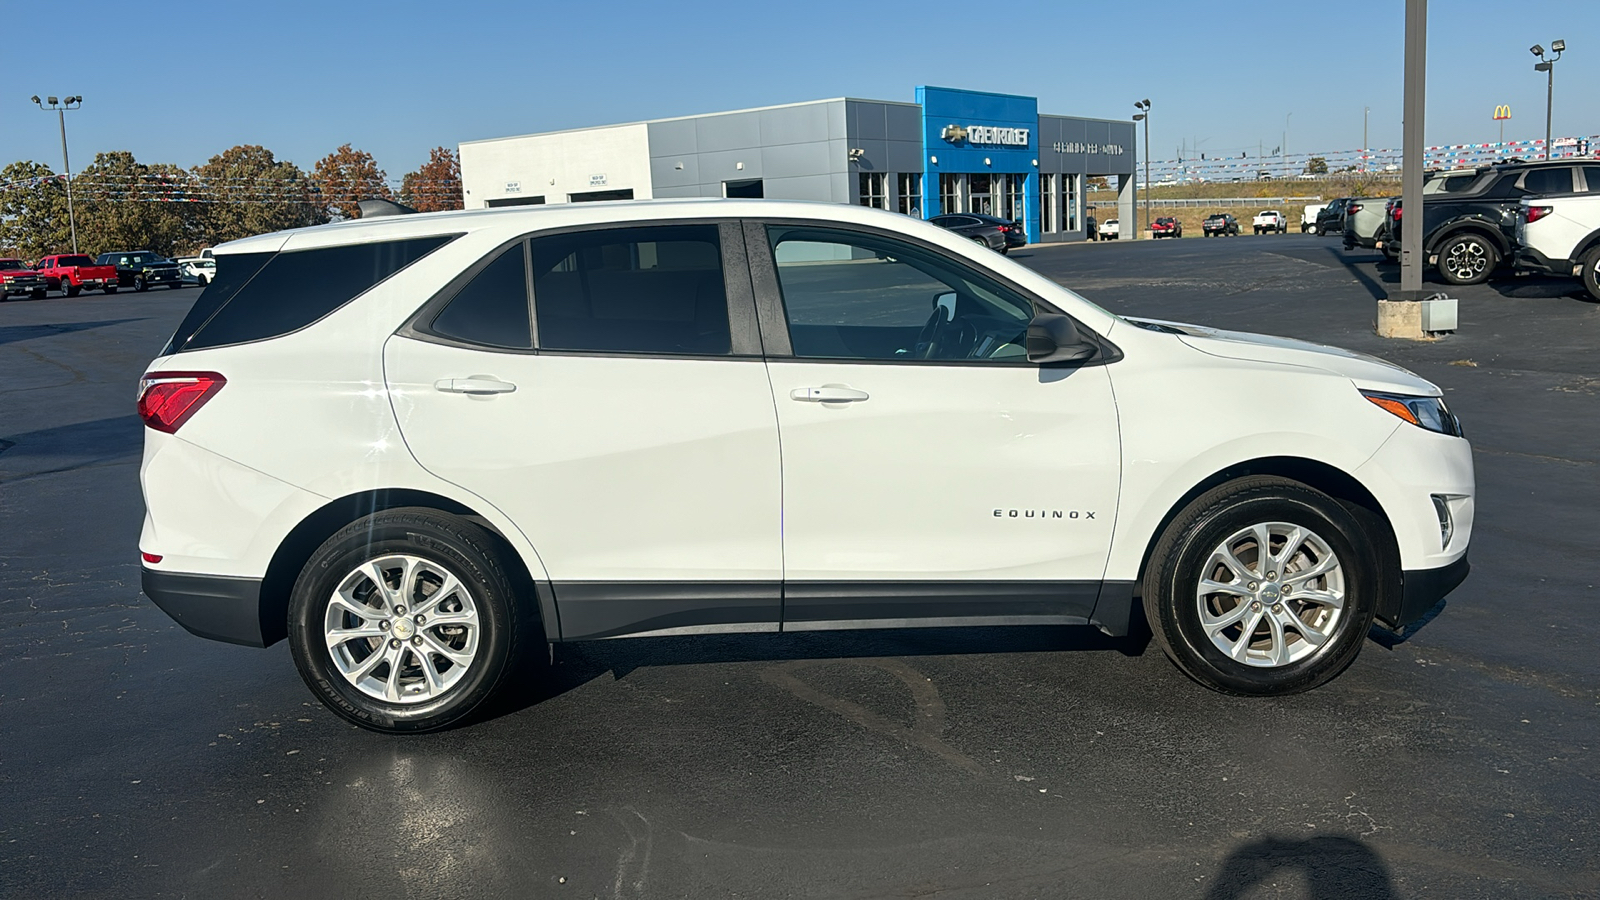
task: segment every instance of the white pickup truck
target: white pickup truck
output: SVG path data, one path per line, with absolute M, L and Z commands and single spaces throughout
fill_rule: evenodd
M 1317 220 L 1321 211 L 1326 208 L 1327 204 L 1309 204 L 1303 209 L 1300 227 L 1301 233 L 1310 232 L 1314 234 L 1318 233 L 1317 226 Z
M 1288 225 L 1286 217 L 1278 210 L 1265 210 L 1258 213 L 1254 218 L 1252 224 L 1255 234 L 1259 235 L 1263 233 L 1271 232 L 1286 233 Z
M 1099 225 L 1099 236 L 1100 240 L 1115 240 L 1119 238 L 1120 234 L 1119 219 L 1113 218 L 1102 221 Z
M 1518 212 L 1516 231 L 1518 247 L 1515 258 L 1516 268 L 1554 275 L 1580 278 L 1587 292 L 1600 301 L 1600 194 L 1587 193 L 1556 196 L 1539 196 L 1522 198 Z

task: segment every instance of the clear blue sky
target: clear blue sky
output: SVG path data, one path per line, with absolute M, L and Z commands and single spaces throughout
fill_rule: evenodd
M 604 2 L 368 2 L 194 3 L 81 0 L 71 5 L 70 53 L 61 53 L 55 28 L 17 27 L 61 12 L 56 3 L 4 0 L 11 34 L 0 57 L 0 164 L 24 158 L 60 165 L 56 123 L 28 102 L 31 94 L 84 95 L 84 109 L 67 115 L 75 171 L 101 150 L 129 149 L 142 161 L 194 165 L 237 143 L 259 143 L 306 168 L 344 141 L 373 153 L 393 179 L 424 161 L 429 147 L 474 139 L 840 96 L 911 101 L 915 84 L 928 84 L 1035 95 L 1044 112 L 1125 119 L 1137 98 L 1153 99 L 1152 158 L 1170 158 L 1185 138 L 1210 154 L 1279 144 L 1289 112 L 1291 153 L 1360 147 L 1363 106 L 1371 106 L 1371 147 L 1400 145 L 1404 0 L 1169 2 L 920 2 Z M 1430 7 L 1428 143 L 1494 141 L 1493 106 L 1513 105 L 1507 138 L 1543 137 L 1545 82 L 1527 48 L 1563 37 L 1571 48 L 1556 68 L 1555 134 L 1600 134 L 1600 3 L 1589 0 L 1434 0 Z M 98 33 L 107 50 L 82 46 Z

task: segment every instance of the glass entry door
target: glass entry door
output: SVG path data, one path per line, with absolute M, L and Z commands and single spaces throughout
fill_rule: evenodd
M 984 215 L 995 215 L 995 182 L 998 178 L 987 173 L 974 173 L 968 175 L 969 193 L 969 205 L 967 211 Z

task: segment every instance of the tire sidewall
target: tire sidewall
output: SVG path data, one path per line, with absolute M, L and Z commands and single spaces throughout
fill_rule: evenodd
M 1441 276 L 1449 283 L 1457 285 L 1466 285 L 1482 283 L 1488 280 L 1499 262 L 1499 253 L 1488 240 L 1473 234 L 1463 234 L 1453 237 L 1440 247 L 1438 269 Z M 1458 245 L 1470 241 L 1482 245 L 1488 263 L 1482 275 L 1469 278 L 1461 278 L 1451 272 L 1448 265 L 1448 259 L 1453 249 Z
M 295 583 L 289 611 L 289 637 L 296 666 L 312 691 L 339 716 L 368 729 L 394 733 L 412 733 L 443 729 L 470 715 L 494 691 L 512 659 L 515 626 L 511 586 L 501 567 L 493 560 L 490 541 L 470 533 L 476 528 L 461 522 L 456 528 L 440 528 L 437 516 L 379 513 L 352 524 L 331 538 L 312 557 Z M 393 704 L 368 696 L 347 680 L 335 666 L 325 643 L 323 628 L 328 601 L 338 583 L 364 561 L 386 554 L 413 554 L 449 568 L 472 593 L 480 624 L 478 654 L 463 679 L 442 697 L 416 704 Z
M 1264 489 L 1230 497 L 1207 509 L 1181 535 L 1161 569 L 1161 604 L 1151 624 L 1163 630 L 1166 644 L 1184 670 L 1208 685 L 1230 692 L 1263 695 L 1292 693 L 1312 688 L 1335 677 L 1353 661 L 1368 633 L 1376 607 L 1376 559 L 1357 521 L 1334 500 L 1311 490 Z M 1345 598 L 1344 616 L 1326 648 L 1309 658 L 1281 667 L 1268 668 L 1249 666 L 1233 660 L 1216 647 L 1200 626 L 1195 594 L 1202 567 L 1215 547 L 1241 529 L 1261 522 L 1287 522 L 1311 529 L 1327 542 L 1343 566 Z
M 1583 262 L 1580 277 L 1583 286 L 1593 299 L 1600 301 L 1600 246 L 1588 252 Z

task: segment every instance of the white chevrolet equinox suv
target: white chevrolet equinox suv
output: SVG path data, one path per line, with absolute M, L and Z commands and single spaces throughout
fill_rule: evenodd
M 1158 644 L 1196 682 L 1233 694 L 1280 695 L 1321 685 L 1350 665 L 1374 622 L 1399 630 L 1425 617 L 1466 575 L 1475 486 L 1470 448 L 1434 384 L 1376 358 L 1297 341 L 1117 317 L 1042 276 L 940 228 L 899 215 L 843 205 L 733 200 L 595 204 L 378 217 L 254 237 L 216 248 L 216 275 L 141 381 L 144 593 L 193 634 L 258 647 L 287 638 L 304 681 L 334 712 L 375 731 L 422 732 L 462 721 L 497 691 L 518 658 L 543 655 L 547 643 L 631 636 L 936 626 L 1086 624 L 1123 636 L 1138 602 Z

